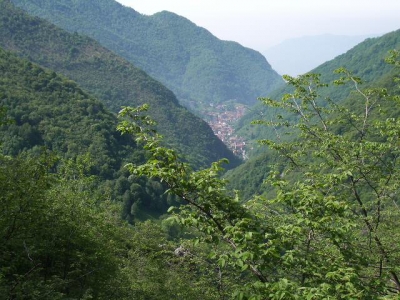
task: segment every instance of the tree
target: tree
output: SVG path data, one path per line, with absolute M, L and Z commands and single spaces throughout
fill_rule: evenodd
M 395 118 L 388 118 L 387 111 L 398 105 L 399 97 L 391 95 L 387 89 L 381 88 L 360 89 L 362 81 L 342 67 L 335 72 L 341 76 L 335 81 L 334 85 L 353 84 L 354 92 L 349 101 L 360 103 L 349 109 L 345 101 L 343 104 L 319 97 L 319 90 L 328 86 L 315 74 L 306 74 L 296 78 L 285 76 L 285 80 L 294 88 L 293 92 L 284 96 L 281 100 L 261 99 L 265 104 L 279 109 L 295 116 L 288 119 L 278 115 L 278 120 L 257 122 L 273 126 L 277 133 L 277 139 L 261 141 L 280 155 L 281 159 L 270 174 L 266 184 L 271 186 L 270 198 L 257 197 L 246 203 L 241 203 L 238 195 L 225 190 L 225 181 L 219 177 L 224 161 L 214 163 L 209 169 L 193 172 L 188 165 L 180 161 L 175 151 L 163 147 L 160 136 L 148 127 L 154 124 L 142 114 L 148 107 L 124 108 L 120 113 L 121 118 L 129 117 L 132 121 L 123 118 L 118 128 L 122 133 L 133 133 L 149 152 L 150 158 L 146 164 L 138 166 L 131 164 L 127 166 L 134 175 L 156 178 L 169 185 L 169 192 L 179 196 L 188 204 L 172 209 L 175 219 L 184 225 L 196 227 L 202 234 L 198 239 L 218 245 L 213 256 L 217 258 L 221 268 L 231 267 L 247 281 L 243 288 L 235 289 L 234 296 L 238 299 L 358 299 L 397 298 L 400 292 L 400 257 L 399 253 L 400 237 L 396 230 L 400 216 L 398 192 L 400 177 L 397 161 L 400 154 L 400 122 Z M 288 142 L 280 139 L 281 135 L 294 132 L 296 137 Z M 398 52 L 394 51 L 388 61 L 398 66 Z
M 124 299 L 129 298 L 129 290 L 122 288 L 127 279 L 121 269 L 120 265 L 130 246 L 125 227 L 118 224 L 119 220 L 111 206 L 104 198 L 100 204 L 93 191 L 93 180 L 83 174 L 90 166 L 86 158 L 66 161 L 58 174 L 53 173 L 55 160 L 53 155 L 47 151 L 40 157 L 19 156 L 15 158 L 0 156 L 0 241 L 0 294 L 6 299 L 70 299 Z

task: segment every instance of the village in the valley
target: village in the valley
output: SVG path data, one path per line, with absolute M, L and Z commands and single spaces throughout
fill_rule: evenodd
M 246 148 L 246 143 L 243 137 L 238 136 L 234 134 L 234 129 L 233 127 L 234 123 L 244 115 L 246 108 L 243 104 L 234 104 L 229 105 L 223 104 L 213 105 L 213 110 L 207 113 L 207 121 L 216 136 L 226 144 L 234 153 L 236 155 L 244 159 L 247 159 Z

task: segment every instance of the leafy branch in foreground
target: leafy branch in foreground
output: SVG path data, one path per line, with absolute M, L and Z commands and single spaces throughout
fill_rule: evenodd
M 278 130 L 295 131 L 299 133 L 297 140 L 286 142 L 269 140 L 262 142 L 281 154 L 284 167 L 271 173 L 267 183 L 274 189 L 274 196 L 269 199 L 258 197 L 244 204 L 234 195 L 225 190 L 225 181 L 219 178 L 223 161 L 213 164 L 209 169 L 193 172 L 187 164 L 180 162 L 175 151 L 162 146 L 160 136 L 146 126 L 152 123 L 141 114 L 148 108 L 123 108 L 120 117 L 131 117 L 132 121 L 124 119 L 119 127 L 120 132 L 135 134 L 138 142 L 142 142 L 149 155 L 148 163 L 139 166 L 127 165 L 134 176 L 145 176 L 158 179 L 168 184 L 169 192 L 179 196 L 189 204 L 172 209 L 175 218 L 184 225 L 196 227 L 202 234 L 199 239 L 215 244 L 217 250 L 212 256 L 216 257 L 221 267 L 230 266 L 248 281 L 242 289 L 233 292 L 236 299 L 371 299 L 396 297 L 399 293 L 400 235 L 393 229 L 398 227 L 400 215 L 398 193 L 400 176 L 397 162 L 400 154 L 400 124 L 398 120 L 386 117 L 385 108 L 396 105 L 396 97 L 392 97 L 386 89 L 361 89 L 362 81 L 343 68 L 336 72 L 341 76 L 334 84 L 353 84 L 354 90 L 351 100 L 359 104 L 352 109 L 319 96 L 319 90 L 327 86 L 313 73 L 294 78 L 289 76 L 284 77 L 295 91 L 279 100 L 263 99 L 267 105 L 281 108 L 296 117 L 266 124 L 276 126 Z
M 259 245 L 257 241 L 264 243 L 263 224 L 259 223 L 257 216 L 252 215 L 245 206 L 241 205 L 237 196 L 230 195 L 224 190 L 225 182 L 219 176 L 222 169 L 221 165 L 227 161 L 223 160 L 212 164 L 211 168 L 195 172 L 187 164 L 179 161 L 176 151 L 160 146 L 161 137 L 152 130 L 141 127 L 142 122 L 150 124 L 147 118 L 139 114 L 148 108 L 144 106 L 137 108 L 124 108 L 120 113 L 120 117 L 130 117 L 134 122 L 122 121 L 118 128 L 121 132 L 135 134 L 138 142 L 145 142 L 144 148 L 150 152 L 150 158 L 146 164 L 138 166 L 130 164 L 126 166 L 135 176 L 145 176 L 158 179 L 167 184 L 169 188 L 168 192 L 172 193 L 180 197 L 188 204 L 174 209 L 180 213 L 176 215 L 178 221 L 185 225 L 197 227 L 200 231 L 206 234 L 203 238 L 209 242 L 225 242 L 232 250 L 219 257 L 220 266 L 224 267 L 228 261 L 232 264 L 239 267 L 244 271 L 248 269 L 262 282 L 268 282 L 268 276 L 259 266 L 258 260 L 262 259 L 264 249 L 258 249 Z M 276 253 L 279 257 L 280 248 Z M 243 243 L 244 239 L 248 242 Z

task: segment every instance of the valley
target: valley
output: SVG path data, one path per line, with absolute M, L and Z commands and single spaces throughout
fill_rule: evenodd
M 248 159 L 246 151 L 246 147 L 247 147 L 245 139 L 235 134 L 234 128 L 235 124 L 246 112 L 246 108 L 244 105 L 235 103 L 228 103 L 226 104 L 220 104 L 216 105 L 210 104 L 210 108 L 208 110 L 205 114 L 205 119 L 212 129 L 214 133 L 221 141 L 225 143 L 234 154 L 240 157 L 244 160 Z
M 171 300 L 302 300 L 339 299 L 396 300 L 400 294 L 400 198 L 400 29 L 362 41 L 347 51 L 298 76 L 279 76 L 261 54 L 236 42 L 222 40 L 183 16 L 167 11 L 146 16 L 113 0 L 0 0 L 0 299 L 31 300 Z M 253 33 L 265 33 L 256 25 Z M 292 55 L 296 61 L 306 57 Z M 288 53 L 297 53 L 296 45 Z M 321 43 L 328 45 L 325 35 Z

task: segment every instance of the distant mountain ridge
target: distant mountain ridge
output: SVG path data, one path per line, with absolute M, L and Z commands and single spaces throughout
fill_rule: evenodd
M 268 93 L 283 82 L 281 77 L 273 70 L 268 62 L 260 53 L 242 46 L 237 43 L 219 40 L 206 30 L 186 19 L 173 13 L 164 11 L 150 16 L 143 15 L 112 0 L 11 0 L 14 4 L 34 15 L 44 18 L 57 25 L 71 32 L 79 32 L 94 38 L 108 48 L 132 62 L 160 81 L 173 91 L 185 106 L 189 106 L 195 109 L 199 106 L 235 99 L 239 102 L 246 104 L 254 104 L 257 98 Z
M 368 38 L 374 37 L 375 35 L 346 36 L 341 35 L 323 34 L 325 35 L 307 36 L 287 40 L 262 52 L 267 59 L 271 64 L 274 70 L 283 75 L 287 74 L 292 76 L 296 76 L 310 71 L 325 62 L 333 59 L 337 56 L 344 53 L 361 42 Z
M 80 86 L 105 103 L 107 107 L 116 112 L 123 106 L 135 106 L 145 103 L 149 103 L 151 108 L 149 113 L 159 124 L 158 129 L 165 137 L 166 141 L 175 148 L 180 150 L 191 163 L 197 167 L 203 167 L 208 165 L 213 161 L 226 157 L 235 165 L 239 163 L 239 159 L 215 136 L 208 125 L 179 104 L 173 93 L 158 82 L 125 60 L 119 57 L 90 38 L 66 32 L 43 20 L 30 16 L 22 10 L 16 8 L 8 1 L 0 0 L 0 46 L 41 65 L 54 70 L 78 82 Z

